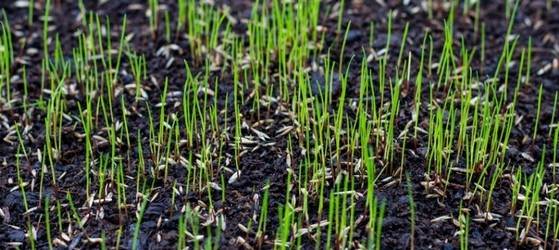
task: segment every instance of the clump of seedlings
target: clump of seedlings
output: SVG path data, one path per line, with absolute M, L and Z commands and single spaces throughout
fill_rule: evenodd
M 155 0 L 130 5 L 124 10 L 115 9 L 122 1 L 103 1 L 96 5 L 80 1 L 51 9 L 51 2 L 18 1 L 0 4 L 0 125 L 1 147 L 0 186 L 0 246 L 20 249 L 57 248 L 167 248 L 220 249 L 230 247 L 249 249 L 362 249 L 452 247 L 463 249 L 496 247 L 554 249 L 559 247 L 559 216 L 557 159 L 559 135 L 557 107 L 559 93 L 555 84 L 559 61 L 539 54 L 555 36 L 546 30 L 548 19 L 532 20 L 530 5 L 519 1 L 492 2 L 448 0 L 404 1 L 395 7 L 378 0 L 373 6 L 382 10 L 363 21 L 358 13 L 365 3 L 310 0 L 294 1 L 265 0 L 227 5 L 225 1 Z M 558 9 L 552 1 L 541 1 L 547 8 L 540 11 L 549 15 Z M 503 13 L 491 13 L 494 7 L 505 7 Z M 520 32 L 528 26 L 539 32 Z

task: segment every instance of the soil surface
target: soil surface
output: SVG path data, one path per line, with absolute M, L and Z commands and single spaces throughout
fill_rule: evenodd
M 145 1 L 127 0 L 84 1 L 86 9 L 107 18 L 102 23 L 110 22 L 113 41 L 118 41 L 124 16 L 127 21 L 127 34 L 135 34 L 130 41 L 131 49 L 146 56 L 148 80 L 143 82 L 149 101 L 133 104 L 134 96 L 124 92 L 124 98 L 114 98 L 114 114 L 122 114 L 121 103 L 136 110 L 128 116 L 131 148 L 123 144 L 116 147 L 118 154 L 124 157 L 127 210 L 118 209 L 115 196 L 118 188 L 108 183 L 102 198 L 98 193 L 92 205 L 87 206 L 85 167 L 85 142 L 79 135 L 84 131 L 77 119 L 71 117 L 63 122 L 61 159 L 53 164 L 47 164 L 49 175 L 41 182 L 32 175 L 41 171 L 40 157 L 45 145 L 45 112 L 36 106 L 25 114 L 20 100 L 25 97 L 28 103 L 35 103 L 41 98 L 42 20 L 44 13 L 44 1 L 36 1 L 33 15 L 36 21 L 28 25 L 28 7 L 18 7 L 18 1 L 0 1 L 0 7 L 10 24 L 15 53 L 14 74 L 19 76 L 11 86 L 12 96 L 19 95 L 20 101 L 13 107 L 1 107 L 0 148 L 0 205 L 3 212 L 0 228 L 0 246 L 30 249 L 28 231 L 30 226 L 36 231 L 36 248 L 48 248 L 45 221 L 45 197 L 50 199 L 50 229 L 53 237 L 65 242 L 67 248 L 94 249 L 101 246 L 94 240 L 105 236 L 107 247 L 150 249 L 176 249 L 181 214 L 187 205 L 201 214 L 200 223 L 222 220 L 227 224 L 217 240 L 220 249 L 271 248 L 279 225 L 278 208 L 285 204 L 289 161 L 295 165 L 301 158 L 301 147 L 293 143 L 293 155 L 286 154 L 289 142 L 286 136 L 272 137 L 267 145 L 250 146 L 239 162 L 240 177 L 236 181 L 228 183 L 235 173 L 216 167 L 210 179 L 225 190 L 223 194 L 215 188 L 211 202 L 207 192 L 192 191 L 184 194 L 182 183 L 189 183 L 186 168 L 176 162 L 169 165 L 166 181 L 161 175 L 146 175 L 136 180 L 139 148 L 143 149 L 147 168 L 159 167 L 150 160 L 148 110 L 158 111 L 164 80 L 168 78 L 168 93 L 182 91 L 187 77 L 183 61 L 189 62 L 193 75 L 205 73 L 205 67 L 196 65 L 189 51 L 189 41 L 183 34 L 171 32 L 171 40 L 179 49 L 169 50 L 169 55 L 163 56 L 156 52 L 168 44 L 162 32 L 165 28 L 160 21 L 160 31 L 154 38 L 148 26 Z M 546 164 L 552 161 L 552 139 L 548 138 L 555 94 L 559 89 L 559 4 L 555 1 L 549 9 L 544 0 L 520 1 L 512 32 L 519 37 L 512 61 L 519 62 L 521 49 L 526 49 L 530 38 L 532 46 L 532 73 L 529 83 L 521 85 L 517 101 L 517 115 L 524 118 L 513 129 L 506 158 L 510 165 L 502 175 L 514 174 L 511 169 L 521 166 L 524 172 L 531 173 L 537 165 L 531 159 L 541 159 L 544 149 Z M 449 11 L 441 1 L 434 1 L 433 18 L 428 20 L 426 11 L 422 6 L 428 1 L 346 1 L 342 24 L 344 28 L 350 23 L 343 60 L 349 70 L 347 98 L 359 98 L 360 63 L 363 58 L 363 48 L 369 49 L 370 23 L 375 23 L 373 50 L 380 51 L 387 45 L 387 13 L 392 10 L 392 28 L 387 76 L 394 74 L 405 25 L 410 23 L 404 53 L 412 57 L 412 79 L 417 75 L 424 34 L 429 31 L 433 39 L 433 62 L 437 62 L 443 47 L 444 21 Z M 404 169 L 410 174 L 415 216 L 413 246 L 417 249 L 459 249 L 458 227 L 453 222 L 458 216 L 460 206 L 471 211 L 471 218 L 476 217 L 480 205 L 477 200 L 465 200 L 465 175 L 457 173 L 450 176 L 444 197 L 429 197 L 422 183 L 427 173 L 425 155 L 428 136 L 420 134 L 416 141 L 408 142 L 409 152 L 405 153 Z M 531 249 L 537 246 L 521 245 L 515 240 L 516 232 L 508 229 L 516 227 L 518 218 L 511 214 L 512 193 L 510 179 L 503 177 L 498 180 L 492 198 L 492 212 L 500 218 L 487 222 L 471 222 L 469 232 L 469 249 Z M 402 183 L 379 182 L 374 194 L 387 205 L 382 227 L 381 249 L 409 249 L 412 245 L 412 224 L 408 186 L 404 178 Z M 485 56 L 475 54 L 471 66 L 481 81 L 494 78 L 509 22 L 505 14 L 505 1 L 482 1 L 478 18 L 486 25 Z M 77 0 L 54 0 L 49 31 L 51 38 L 57 33 L 65 55 L 71 62 L 72 48 L 77 46 L 76 31 L 83 29 Z M 253 112 L 249 104 L 240 107 L 246 124 L 250 126 L 265 118 L 277 121 L 257 128 L 262 132 L 273 136 L 280 129 L 291 125 L 288 114 L 278 111 L 287 105 L 277 101 L 271 105 L 269 111 Z M 479 50 L 481 35 L 474 33 L 474 12 L 463 15 L 461 4 L 456 10 L 454 37 L 457 55 L 462 41 L 466 48 Z M 229 7 L 231 16 L 239 21 L 231 27 L 241 36 L 246 36 L 246 20 L 250 18 L 252 7 L 251 1 L 215 0 L 214 7 L 220 9 Z M 246 233 L 240 225 L 247 226 L 260 212 L 265 187 L 269 189 L 267 238 L 259 246 L 255 234 L 258 220 Z M 340 61 L 340 45 L 336 34 L 337 16 L 322 15 L 320 22 L 326 28 L 325 43 L 335 61 Z M 234 89 L 232 76 L 226 69 L 210 72 L 210 82 L 218 82 L 216 99 L 219 107 L 227 105 L 225 96 Z M 135 230 L 141 194 L 136 194 L 137 181 L 155 186 L 142 216 L 140 230 Z M 409 95 L 402 97 L 400 105 L 403 111 L 395 135 L 403 130 L 414 106 L 414 84 L 409 83 Z M 67 95 L 66 113 L 79 118 L 79 103 L 83 104 L 84 95 Z M 22 151 L 12 126 L 20 122 L 30 126 L 23 139 L 27 157 L 18 157 Z M 545 228 L 533 226 L 529 234 L 551 250 L 554 238 L 544 238 Z M 532 129 L 535 125 L 539 84 L 543 85 L 538 137 L 532 141 Z M 323 75 L 314 72 L 311 76 L 313 94 L 325 91 Z M 354 248 L 367 237 L 366 224 L 357 224 L 354 229 Z M 176 20 L 176 1 L 160 0 L 160 8 L 169 10 L 170 20 Z M 93 149 L 96 155 L 108 155 L 113 149 L 106 143 L 94 141 Z M 74 221 L 67 194 L 70 193 L 80 219 L 88 218 L 81 229 Z M 182 105 L 179 99 L 167 101 L 169 114 L 176 113 L 181 120 Z M 134 81 L 129 74 L 119 72 L 117 86 L 122 87 Z M 336 1 L 324 1 L 321 7 L 325 13 L 340 6 Z M 302 249 L 314 249 L 315 241 L 310 237 L 302 237 Z M 232 138 L 225 139 L 224 153 L 233 155 Z M 433 79 L 425 72 L 423 97 L 430 95 L 426 86 Z M 549 170 L 544 177 L 544 183 L 553 184 L 556 177 Z M 357 217 L 363 214 L 364 200 L 359 200 L 355 212 Z M 227 130 L 234 134 L 234 123 L 220 115 L 220 122 L 229 122 Z M 27 185 L 23 194 L 18 185 L 18 171 Z M 26 66 L 28 89 L 23 89 L 22 70 Z M 98 174 L 93 174 L 92 190 L 99 190 Z M 183 146 L 180 152 L 199 152 L 201 148 Z M 516 82 L 517 66 L 510 68 L 511 82 Z M 122 70 L 130 72 L 130 63 L 124 57 Z M 310 200 L 310 212 L 320 208 L 315 200 Z M 428 117 L 430 110 L 421 108 L 419 117 Z M 322 219 L 312 214 L 308 221 L 317 223 Z M 369 63 L 374 74 L 379 71 L 377 63 Z M 336 85 L 330 90 L 339 97 L 340 87 Z M 34 210 L 26 212 L 24 194 L 28 206 Z M 94 133 L 104 136 L 108 135 L 100 129 Z M 541 225 L 546 225 L 547 217 L 541 217 Z M 62 213 L 60 229 L 57 212 Z M 107 192 L 115 195 L 111 200 L 106 197 Z M 133 241 L 135 232 L 139 234 L 137 242 Z M 207 211 L 210 202 L 215 211 Z M 345 112 L 355 114 L 350 106 Z M 171 22 L 171 30 L 175 30 L 175 24 Z M 54 52 L 54 41 L 49 49 Z M 246 127 L 242 133 L 251 133 Z

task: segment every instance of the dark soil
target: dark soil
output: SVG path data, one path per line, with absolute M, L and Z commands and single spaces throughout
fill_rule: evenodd
M 54 238 L 61 238 L 62 232 L 70 237 L 65 242 L 70 249 L 100 248 L 93 239 L 105 236 L 109 247 L 132 248 L 136 223 L 137 196 L 135 167 L 138 163 L 138 130 L 144 137 L 139 139 L 145 152 L 148 148 L 147 104 L 154 111 L 163 90 L 161 82 L 168 76 L 169 92 L 182 91 L 186 76 L 183 59 L 191 63 L 193 74 L 206 72 L 204 67 L 194 65 L 188 46 L 189 40 L 172 32 L 172 41 L 184 51 L 171 51 L 169 58 L 175 58 L 170 68 L 165 66 L 169 59 L 155 54 L 166 43 L 162 33 L 154 39 L 149 31 L 144 1 L 128 0 L 86 1 L 86 9 L 107 17 L 112 26 L 113 41 L 118 41 L 123 17 L 127 18 L 127 33 L 134 33 L 130 49 L 146 55 L 148 74 L 158 81 L 159 85 L 150 80 L 144 82 L 149 98 L 149 103 L 140 103 L 136 109 L 142 116 L 131 114 L 128 119 L 133 147 L 120 146 L 116 149 L 121 156 L 129 155 L 131 160 L 124 162 L 125 173 L 132 178 L 126 179 L 127 212 L 123 213 L 117 208 L 116 198 L 88 207 L 85 192 L 84 142 L 71 129 L 78 121 L 64 121 L 62 159 L 53 166 L 56 184 L 47 176 L 39 191 L 40 183 L 29 183 L 25 195 L 29 208 L 37 209 L 26 214 L 21 189 L 16 188 L 18 182 L 16 164 L 20 164 L 21 177 L 27 181 L 32 179 L 32 172 L 40 172 L 39 151 L 44 149 L 45 113 L 37 108 L 25 115 L 21 106 L 11 108 L 1 107 L 0 149 L 0 205 L 4 215 L 0 230 L 0 247 L 7 248 L 20 241 L 22 249 L 31 248 L 27 234 L 30 225 L 37 231 L 35 248 L 48 248 L 44 212 L 45 197 L 50 199 L 50 229 Z M 292 162 L 298 162 L 301 149 L 294 143 L 294 156 L 286 155 L 287 137 L 273 137 L 270 142 L 276 143 L 246 153 L 239 164 L 242 176 L 229 185 L 226 181 L 234 174 L 217 168 L 211 179 L 221 186 L 220 174 L 224 174 L 224 201 L 219 191 L 212 191 L 213 212 L 207 210 L 208 199 L 207 192 L 192 192 L 173 196 L 173 183 L 188 183 L 186 169 L 178 164 L 170 164 L 167 181 L 161 176 L 144 176 L 141 181 L 158 188 L 151 193 L 143 216 L 137 244 L 138 249 L 176 249 L 180 212 L 187 204 L 209 218 L 225 218 L 226 228 L 219 237 L 220 249 L 244 248 L 239 239 L 243 239 L 252 247 L 258 247 L 255 235 L 257 222 L 252 223 L 251 232 L 243 232 L 238 224 L 246 226 L 260 210 L 260 202 L 264 194 L 263 188 L 269 180 L 269 208 L 267 238 L 262 248 L 271 248 L 278 223 L 278 206 L 285 204 L 287 184 L 287 157 L 292 157 Z M 522 123 L 514 127 L 507 159 L 511 166 L 522 166 L 525 172 L 531 173 L 536 165 L 521 155 L 525 152 L 535 159 L 540 159 L 545 144 L 547 149 L 546 162 L 551 162 L 553 142 L 547 137 L 555 93 L 559 90 L 559 5 L 555 1 L 551 9 L 546 9 L 544 0 L 521 1 L 512 33 L 519 36 L 517 52 L 527 47 L 529 36 L 532 40 L 532 76 L 529 84 L 521 85 L 517 109 L 518 116 L 524 116 Z M 370 23 L 375 22 L 374 50 L 378 51 L 386 46 L 386 14 L 390 9 L 394 12 L 389 66 L 388 76 L 394 70 L 406 22 L 410 23 L 405 53 L 410 52 L 415 66 L 419 65 L 423 36 L 428 29 L 433 37 L 434 63 L 443 47 L 443 21 L 449 14 L 443 7 L 434 8 L 434 18 L 429 20 L 419 0 L 405 5 L 400 1 L 387 0 L 385 6 L 379 1 L 346 1 L 343 23 L 344 27 L 351 21 L 351 27 L 347 40 L 344 63 L 354 57 L 350 69 L 347 98 L 359 98 L 359 76 L 363 47 L 368 48 Z M 479 210 L 477 200 L 463 201 L 465 176 L 458 174 L 451 175 L 445 198 L 427 198 L 425 189 L 420 183 L 424 181 L 427 167 L 424 157 L 427 136 L 409 145 L 411 153 L 406 153 L 405 170 L 410 173 L 415 209 L 415 235 L 413 244 L 416 249 L 459 249 L 458 227 L 449 220 L 432 221 L 445 215 L 457 219 L 460 204 L 471 210 L 472 218 Z M 28 96 L 23 96 L 23 81 L 17 78 L 12 86 L 13 96 L 18 93 L 32 103 L 39 100 L 41 94 L 42 22 L 36 21 L 30 27 L 27 23 L 27 8 L 18 8 L 13 1 L 0 1 L 0 9 L 4 10 L 12 29 L 16 54 L 15 73 L 21 76 L 23 65 L 27 68 Z M 512 192 L 510 179 L 501 178 L 493 193 L 492 212 L 501 216 L 500 220 L 489 222 L 474 222 L 470 223 L 469 244 L 470 249 L 531 249 L 533 246 L 519 245 L 515 239 L 515 233 L 506 228 L 516 226 L 517 218 L 510 214 Z M 412 245 L 411 237 L 412 229 L 410 203 L 406 181 L 392 185 L 380 184 L 374 192 L 387 205 L 382 231 L 382 249 L 409 249 Z M 497 66 L 508 24 L 504 1 L 482 1 L 480 17 L 487 30 L 485 62 L 476 54 L 472 66 L 482 81 L 492 77 Z M 58 33 L 65 54 L 70 56 L 77 43 L 73 33 L 80 28 L 78 0 L 54 0 L 50 36 Z M 480 38 L 473 30 L 473 14 L 462 15 L 461 4 L 457 11 L 454 36 L 457 50 L 463 36 L 467 48 L 479 48 Z M 266 117 L 279 121 L 268 127 L 260 126 L 261 132 L 273 135 L 278 129 L 292 124 L 282 122 L 287 116 L 279 112 L 281 103 L 274 103 L 270 112 L 253 113 L 249 105 L 240 108 L 249 126 Z M 219 78 L 217 99 L 220 107 L 225 106 L 225 94 L 233 92 L 233 80 L 227 71 L 211 72 L 210 83 Z M 215 2 L 216 7 L 230 6 L 232 16 L 240 20 L 250 18 L 252 4 L 248 1 L 223 1 Z M 321 23 L 327 27 L 326 45 L 331 47 L 334 59 L 338 61 L 340 46 L 336 39 L 336 18 L 323 17 Z M 21 153 L 17 139 L 6 139 L 15 136 L 10 128 L 17 123 L 33 125 L 24 140 L 28 159 L 16 156 Z M 539 124 L 540 136 L 531 142 L 532 129 L 535 124 L 538 92 L 540 82 L 543 86 L 542 109 Z M 73 214 L 66 193 L 70 193 L 80 217 L 91 215 L 83 228 L 68 222 Z M 83 103 L 84 96 L 68 96 L 67 114 L 79 114 L 77 103 Z M 313 95 L 325 91 L 322 76 L 317 72 L 311 75 Z M 413 108 L 413 93 L 401 99 L 401 106 L 407 116 Z M 553 238 L 544 239 L 545 228 L 534 229 L 530 237 L 542 239 L 550 250 Z M 358 242 L 367 238 L 366 225 L 356 225 L 354 240 Z M 160 4 L 167 7 L 173 21 L 177 14 L 175 1 L 163 0 Z M 37 1 L 34 16 L 37 21 L 44 15 L 44 1 Z M 96 144 L 93 150 L 99 154 L 108 154 L 112 148 L 108 145 Z M 134 82 L 129 75 L 119 74 L 118 87 Z M 58 228 L 56 201 L 61 203 L 63 231 Z M 243 35 L 248 27 L 241 21 L 232 27 L 235 32 Z M 309 237 L 303 237 L 303 249 L 313 249 L 316 243 Z M 114 114 L 121 114 L 120 96 L 116 99 Z M 556 178 L 547 172 L 544 183 L 552 184 Z M 126 106 L 133 106 L 133 95 L 125 95 Z M 180 114 L 182 108 L 169 106 L 168 112 Z M 326 1 L 323 5 L 324 10 L 335 5 L 335 1 Z M 105 188 L 116 196 L 116 187 L 110 184 Z M 195 147 L 182 147 L 182 152 L 201 150 Z M 319 210 L 317 202 L 311 200 L 311 211 Z M 363 212 L 364 200 L 356 211 L 357 217 Z M 376 74 L 379 66 L 371 62 L 370 67 Z M 516 76 L 518 68 L 512 66 L 510 76 Z M 225 146 L 225 152 L 233 155 L 233 147 Z M 309 220 L 315 223 L 320 219 L 314 213 Z M 124 60 L 124 69 L 130 72 L 128 62 Z M 93 181 L 92 190 L 98 190 L 97 181 Z M 514 60 L 518 61 L 521 53 L 514 53 Z M 339 94 L 339 86 L 334 86 L 333 93 Z M 30 49 L 38 49 L 38 54 L 30 53 Z M 424 117 L 428 117 L 428 110 L 422 110 Z M 396 135 L 406 125 L 403 121 Z M 433 1 L 436 6 L 441 6 L 441 1 Z M 150 160 L 146 159 L 148 167 L 153 167 Z M 414 79 L 418 68 L 412 70 Z M 119 232 L 123 238 L 116 242 Z M 548 218 L 541 218 L 543 226 Z

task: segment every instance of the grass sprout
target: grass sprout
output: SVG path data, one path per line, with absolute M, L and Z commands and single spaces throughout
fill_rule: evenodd
M 175 236 L 177 249 L 219 249 L 229 247 L 251 249 L 381 249 L 395 247 L 389 237 L 401 227 L 408 232 L 410 249 L 425 247 L 418 234 L 427 232 L 425 220 L 442 228 L 453 228 L 452 233 L 442 232 L 445 244 L 467 249 L 477 246 L 473 240 L 481 229 L 502 230 L 512 235 L 509 243 L 516 247 L 556 249 L 559 235 L 557 167 L 559 136 L 558 93 L 545 77 L 556 74 L 557 60 L 544 57 L 550 43 L 539 41 L 541 32 L 525 38 L 519 30 L 529 27 L 543 29 L 519 1 L 505 1 L 503 13 L 490 19 L 504 18 L 506 34 L 495 33 L 484 8 L 492 4 L 479 1 L 425 1 L 421 6 L 406 0 L 392 8 L 382 1 L 373 4 L 385 12 L 357 21 L 354 2 L 257 0 L 243 10 L 210 1 L 181 0 L 169 1 L 151 0 L 129 6 L 130 15 L 101 16 L 102 3 L 89 13 L 83 0 L 68 8 L 75 8 L 75 32 L 69 36 L 57 20 L 64 15 L 47 0 L 42 7 L 35 1 L 17 1 L 26 17 L 23 23 L 3 9 L 0 25 L 0 133 L 2 137 L 0 172 L 10 173 L 1 182 L 7 194 L 0 214 L 10 232 L 25 231 L 22 242 L 9 242 L 6 246 L 17 248 L 148 248 L 170 243 Z M 424 15 L 430 26 L 420 30 L 411 15 Z M 22 39 L 24 27 L 42 27 L 38 33 Z M 138 20 L 146 23 L 146 33 L 138 32 Z M 143 10 L 140 20 L 131 10 Z M 403 14 L 399 6 L 410 6 Z

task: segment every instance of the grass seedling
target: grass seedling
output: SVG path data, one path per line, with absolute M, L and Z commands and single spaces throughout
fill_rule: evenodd
M 535 220 L 536 210 L 539 211 L 538 204 L 540 200 L 540 194 L 539 190 L 541 189 L 543 182 L 543 175 L 544 171 L 543 162 L 539 162 L 535 171 L 530 177 L 526 180 L 524 185 L 525 193 L 523 197 L 522 207 L 520 211 L 520 217 L 525 219 L 524 227 L 521 231 L 520 227 L 522 222 L 523 221 L 519 219 L 516 226 L 516 240 L 522 245 L 527 244 L 528 232 L 531 228 L 532 224 L 538 225 L 539 220 Z
M 76 221 L 81 222 L 82 220 L 79 215 L 72 198 L 72 196 L 70 192 L 67 192 L 66 195 L 67 201 L 68 199 L 68 205 L 69 203 L 72 212 L 72 216 Z M 83 228 L 80 222 L 79 226 L 81 230 Z
M 369 41 L 369 48 L 373 48 L 374 40 L 374 32 L 375 26 L 374 22 L 371 22 L 370 24 Z
M 553 108 L 552 109 L 552 114 L 550 124 L 548 127 L 549 127 L 548 137 L 551 137 L 552 133 L 554 127 L 557 127 L 559 123 L 555 124 L 555 116 L 557 111 L 557 107 L 559 91 L 557 92 L 555 92 Z
M 415 206 L 413 198 L 412 184 L 411 179 L 409 173 L 406 173 L 407 186 L 409 203 L 410 205 L 411 216 L 410 218 L 411 222 L 410 243 L 410 249 L 414 250 L 415 246 Z
M 542 98 L 543 84 L 541 84 L 539 89 L 537 110 L 536 111 L 536 115 L 534 129 L 532 140 L 532 146 L 535 141 L 537 133 L 540 118 L 540 114 L 541 108 Z
M 146 185 L 146 181 L 144 181 L 144 192 L 146 193 L 138 193 L 139 197 L 143 199 L 142 200 L 141 207 L 139 207 L 139 211 L 136 211 L 136 223 L 135 223 L 133 236 L 132 243 L 132 249 L 137 249 L 138 241 L 139 234 L 144 213 L 146 209 L 148 201 L 149 201 L 148 196 L 150 192 L 145 192 Z
M 428 77 L 430 80 L 432 76 L 433 62 L 433 50 L 434 48 L 433 43 L 433 39 L 431 35 L 429 35 L 429 48 L 428 65 Z
M 339 7 L 337 11 L 338 11 L 338 19 L 336 32 L 337 34 L 341 34 L 342 30 L 341 30 L 343 18 L 344 11 L 345 5 L 345 0 L 341 0 L 343 1 L 339 2 Z
M 556 173 L 557 175 L 556 169 L 559 165 L 557 162 L 557 158 L 559 135 L 559 126 L 556 126 L 555 128 L 555 132 L 553 138 L 553 147 L 552 166 L 552 176 L 553 183 L 557 184 Z
M 147 12 L 149 27 L 152 34 L 152 38 L 155 39 L 157 36 L 158 23 L 159 11 L 159 0 L 148 0 L 148 6 L 149 12 Z
M 342 41 L 342 45 L 340 51 L 339 73 L 341 74 L 342 73 L 343 65 L 344 54 L 347 38 L 348 35 L 350 30 L 351 24 L 351 22 L 349 22 L 347 26 L 346 31 L 344 34 L 343 40 Z M 348 65 L 351 65 L 351 61 L 352 61 L 351 59 Z M 353 60 L 353 57 L 352 58 Z
M 514 215 L 517 211 L 517 204 L 522 184 L 523 178 L 522 180 L 523 174 L 522 176 L 521 168 L 518 168 L 516 172 L 517 173 L 512 176 L 512 190 L 511 205 L 511 209 L 509 215 Z
M 48 24 L 50 17 L 50 0 L 46 0 L 45 7 L 45 11 L 43 23 L 43 60 L 45 61 L 49 60 L 48 44 L 48 38 L 49 40 L 48 33 Z
M 335 205 L 337 202 L 337 198 L 334 194 L 334 192 L 331 192 L 329 196 L 329 202 L 328 207 L 329 205 L 328 214 L 328 221 L 327 234 L 326 249 L 332 249 L 331 244 L 332 234 L 332 230 L 334 223 L 333 216 L 334 218 L 335 210 Z
M 135 53 L 130 52 L 130 48 L 128 46 L 128 59 L 132 73 L 134 77 L 135 83 L 135 100 L 136 106 L 141 97 L 145 97 L 144 93 L 142 89 L 142 81 L 147 78 L 147 67 L 144 54 L 140 56 Z
M 118 168 L 116 171 L 116 180 L 114 185 L 116 186 L 117 192 L 117 204 L 118 208 L 119 216 L 123 216 L 128 215 L 128 211 L 126 197 L 126 187 L 124 169 L 123 164 L 123 160 L 121 157 L 118 161 Z M 123 215 L 122 210 L 124 210 L 124 214 Z
M 498 180 L 502 179 L 502 174 L 505 168 L 504 169 L 504 164 L 500 164 L 498 163 L 495 167 L 495 169 L 490 172 L 489 171 L 489 176 L 491 176 L 491 181 L 489 191 L 487 196 L 486 207 L 485 212 L 486 210 L 486 216 L 488 216 L 491 210 L 491 204 L 493 191 L 494 191 Z
M 469 235 L 470 221 L 470 217 L 469 213 L 463 213 L 462 210 L 462 203 L 461 201 L 460 205 L 458 223 L 459 221 L 460 237 L 460 249 L 465 250 L 465 249 L 469 249 L 468 247 Z
M 183 29 L 186 24 L 187 20 L 187 0 L 177 0 L 178 12 L 176 28 L 176 31 L 177 33 Z
M 11 71 L 12 64 L 14 61 L 13 47 L 12 40 L 11 32 L 6 14 L 3 10 L 4 21 L 0 23 L 0 36 L 0 77 L 0 99 L 3 99 L 2 96 L 5 92 L 5 99 L 0 101 L 11 107 L 11 95 L 10 91 Z
M 339 131 L 334 136 L 335 143 L 336 149 L 336 155 L 337 164 L 335 174 L 339 173 L 341 166 L 340 167 L 341 145 L 342 123 L 344 117 L 343 114 L 344 114 L 343 110 L 344 110 L 346 94 L 349 70 L 349 66 L 346 70 L 345 74 L 340 76 L 341 83 L 341 92 L 338 104 L 337 114 L 334 116 L 335 122 L 335 131 Z M 349 62 L 350 65 L 353 58 Z
M 548 242 L 547 238 L 549 240 L 551 233 L 550 231 L 555 229 L 558 219 L 558 204 L 552 203 L 550 203 L 546 205 L 546 209 L 547 215 L 546 220 L 545 235 L 544 239 L 545 239 L 544 245 L 544 249 L 547 249 Z M 550 193 L 550 200 L 553 200 L 554 196 L 554 193 Z
M 290 242 L 288 242 L 288 237 L 289 239 L 291 225 L 293 225 L 294 215 L 295 211 L 293 211 L 295 207 L 295 196 L 291 194 L 292 190 L 291 185 L 294 171 L 291 168 L 291 161 L 292 153 L 291 149 L 292 147 L 291 138 L 289 135 L 288 140 L 288 148 L 286 152 L 286 156 L 289 160 L 288 163 L 287 178 L 288 188 L 286 189 L 285 200 L 285 205 L 279 205 L 278 210 L 278 218 L 280 222 L 280 226 L 277 228 L 275 245 L 280 247 L 281 250 L 285 249 L 290 246 Z
M 558 219 L 558 209 L 559 211 L 557 204 L 555 204 L 554 207 L 554 220 L 552 221 L 556 222 L 553 224 L 555 225 L 554 229 L 553 240 L 552 249 L 557 247 L 556 246 L 556 245 L 559 241 L 558 242 L 559 236 L 559 223 L 557 223 Z
M 397 61 L 397 68 L 400 68 L 401 63 L 403 54 L 404 54 L 405 45 L 407 42 L 407 38 L 409 26 L 409 22 L 406 22 L 406 23 L 402 37 L 399 53 Z
M 34 4 L 34 0 L 29 0 L 28 7 L 28 25 L 32 25 L 33 23 L 33 18 Z
M 485 46 L 486 38 L 486 29 L 485 22 L 482 22 L 481 27 L 481 46 L 480 59 L 481 69 L 481 73 L 484 73 L 485 69 L 485 63 L 484 63 L 486 59 L 486 44 Z
M 30 208 L 25 189 L 25 187 L 29 185 L 29 183 L 24 181 L 21 173 L 19 157 L 16 157 L 16 166 L 17 182 L 17 186 L 20 190 L 24 209 L 26 214 L 27 220 L 27 231 L 29 235 L 29 240 L 31 247 L 31 249 L 35 249 L 35 243 L 36 237 L 34 229 L 31 224 L 31 217 L 27 214 L 30 212 Z M 17 155 L 20 155 L 21 150 L 25 151 L 25 149 L 21 143 L 23 142 L 21 141 L 17 148 Z M 42 177 L 41 179 L 41 188 L 42 186 Z M 41 171 L 42 175 L 45 171 Z M 41 194 L 42 189 L 38 194 Z
M 432 0 L 428 0 L 427 5 L 428 15 L 428 19 L 432 19 L 433 17 L 433 4 Z
M 392 31 L 392 19 L 393 13 L 392 15 L 392 10 L 390 10 L 387 15 L 387 32 L 386 45 L 383 59 L 383 63 L 385 64 L 387 63 L 391 41 Z M 381 99 L 381 104 L 383 104 L 383 103 Z M 381 92 L 382 93 L 383 93 L 382 89 Z
M 184 249 L 186 246 L 185 231 L 186 233 L 186 221 L 185 217 L 181 217 L 178 221 L 178 234 L 177 245 L 177 249 L 180 250 Z
M 46 196 L 45 199 L 44 208 L 45 206 L 45 229 L 47 236 L 47 240 L 49 248 L 52 249 L 53 247 L 52 237 L 51 234 L 49 209 L 49 196 Z
M 113 113 L 113 99 L 115 96 L 115 90 L 114 85 L 117 81 L 117 75 L 119 70 L 122 54 L 125 39 L 126 25 L 127 22 L 126 15 L 123 19 L 122 29 L 121 32 L 119 46 L 117 51 L 117 55 L 116 62 L 113 62 L 112 50 L 112 43 L 111 36 L 107 34 L 105 44 L 106 44 L 106 48 L 103 47 L 102 32 L 100 31 L 101 27 L 99 16 L 97 16 L 96 19 L 97 35 L 99 47 L 99 52 L 101 55 L 101 61 L 103 66 L 106 70 L 102 76 L 105 81 L 107 96 L 108 111 L 110 115 L 110 123 L 108 122 L 105 124 L 113 124 L 115 120 Z M 111 34 L 110 24 L 107 16 L 105 28 L 108 34 Z M 101 87 L 101 92 L 103 92 L 103 87 Z
M 526 62 L 527 66 L 525 84 L 530 84 L 531 65 L 532 59 L 532 39 L 530 36 L 528 39 L 527 58 Z
M 83 2 L 83 0 L 78 0 L 78 7 L 80 12 L 80 16 L 83 27 L 87 27 L 87 12 L 85 6 Z
M 34 242 L 37 240 L 37 237 L 35 229 L 28 220 L 27 225 L 27 232 L 29 235 L 29 240 L 31 247 L 32 250 L 35 250 L 36 248 L 36 244 L 38 243 Z
M 137 148 L 138 154 L 138 160 L 136 172 L 136 193 L 140 193 L 140 181 L 144 179 L 145 178 L 146 170 L 145 172 L 146 164 L 144 158 L 142 139 L 140 130 L 138 130 L 137 133 L 137 144 L 138 150 Z
M 165 36 L 167 43 L 170 43 L 171 41 L 171 33 L 170 22 L 169 11 L 165 11 Z

